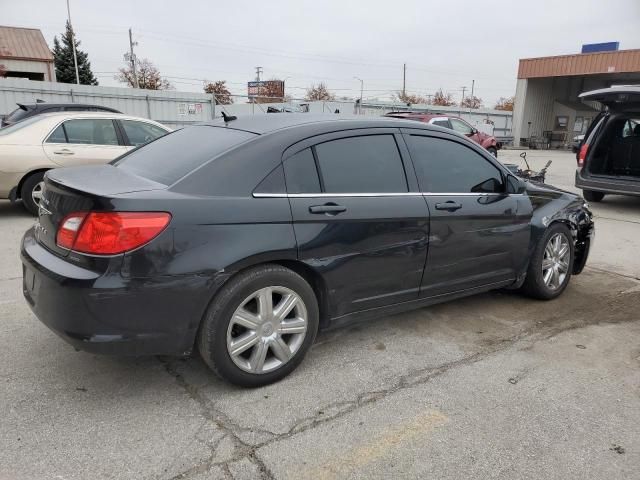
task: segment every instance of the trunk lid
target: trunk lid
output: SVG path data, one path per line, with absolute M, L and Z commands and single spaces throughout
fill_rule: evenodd
M 579 95 L 580 99 L 588 101 L 597 101 L 608 107 L 612 111 L 636 111 L 640 109 L 640 86 L 618 86 L 585 92 Z
M 51 170 L 45 175 L 45 183 L 37 221 L 35 227 L 35 234 L 37 241 L 51 251 L 61 256 L 65 257 L 69 254 L 68 250 L 58 247 L 56 243 L 56 235 L 63 219 L 72 212 L 92 211 L 103 211 L 110 210 L 110 198 L 120 194 L 161 189 L 166 189 L 166 186 L 131 174 L 111 165 L 64 168 Z

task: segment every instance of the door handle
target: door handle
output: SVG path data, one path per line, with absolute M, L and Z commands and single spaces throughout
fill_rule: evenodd
M 68 149 L 61 149 L 63 150 L 58 150 L 53 152 L 54 154 L 59 155 L 74 155 L 74 152 Z
M 446 210 L 452 212 L 462 208 L 462 204 L 452 201 L 446 201 L 448 202 L 441 203 L 437 203 L 435 206 L 436 210 Z
M 347 211 L 346 207 L 332 203 L 326 203 L 328 204 L 311 206 L 309 208 L 309 212 L 313 214 L 321 214 L 334 215 Z

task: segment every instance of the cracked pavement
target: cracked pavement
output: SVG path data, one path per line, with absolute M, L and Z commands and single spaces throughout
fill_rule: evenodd
M 253 390 L 237 388 L 218 380 L 199 359 L 102 357 L 75 351 L 36 320 L 22 299 L 18 239 L 32 221 L 18 206 L 0 202 L 0 223 L 5 247 L 0 256 L 0 479 L 170 479 L 509 478 L 634 478 L 640 470 L 640 285 L 640 260 L 636 253 L 640 244 L 640 199 L 614 197 L 595 207 L 597 237 L 589 269 L 573 280 L 563 297 L 551 302 L 536 302 L 513 293 L 493 292 L 320 334 L 308 357 L 290 377 L 276 384 Z M 528 155 L 534 167 L 553 158 L 549 182 L 571 189 L 574 160 L 570 154 L 538 151 Z M 516 157 L 519 152 L 501 152 L 501 159 Z

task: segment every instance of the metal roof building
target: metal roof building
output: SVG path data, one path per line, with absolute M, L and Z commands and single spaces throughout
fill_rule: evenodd
M 583 92 L 614 85 L 633 84 L 640 84 L 640 49 L 618 50 L 535 58 L 520 59 L 519 66 L 513 120 L 514 145 L 540 144 L 550 147 L 565 147 L 570 143 L 573 137 L 584 133 L 591 121 L 600 109 L 600 104 L 582 102 L 577 96 Z
M 54 63 L 54 59 L 41 31 L 37 29 L 4 26 L 0 26 L 0 65 L 4 66 L 7 77 L 17 77 L 45 81 L 56 81 Z

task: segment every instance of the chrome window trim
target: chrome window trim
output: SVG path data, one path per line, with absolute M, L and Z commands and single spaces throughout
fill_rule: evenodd
M 491 193 L 483 192 L 476 193 L 470 192 L 457 193 L 453 192 L 404 192 L 400 193 L 307 193 L 309 194 L 301 193 L 292 194 L 282 193 L 252 193 L 253 198 L 320 198 L 343 197 L 410 197 L 429 196 L 433 197 L 444 196 L 486 196 L 500 194 L 500 192 Z M 525 194 L 510 193 L 509 196 L 521 196 Z

